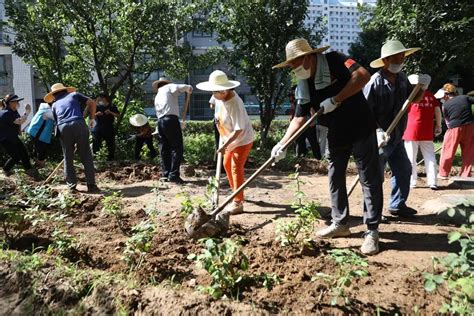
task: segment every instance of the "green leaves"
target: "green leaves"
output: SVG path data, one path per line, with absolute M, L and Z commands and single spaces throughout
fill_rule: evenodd
M 242 272 L 247 270 L 249 266 L 249 262 L 247 257 L 240 249 L 240 241 L 234 241 L 230 239 L 224 239 L 221 241 L 210 238 L 200 240 L 204 247 L 200 255 L 190 254 L 188 257 L 189 260 L 196 260 L 198 267 L 205 269 L 209 273 L 212 278 L 212 282 L 210 286 L 199 286 L 198 289 L 210 295 L 215 299 L 218 299 L 224 295 L 228 295 L 231 297 L 237 297 L 239 290 L 239 284 L 243 278 Z

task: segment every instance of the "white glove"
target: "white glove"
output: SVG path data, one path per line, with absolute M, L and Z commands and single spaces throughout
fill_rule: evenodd
M 190 86 L 189 85 L 187 93 L 188 92 L 190 95 L 193 91 L 193 87 L 191 86 Z
M 271 152 L 271 157 L 273 157 L 275 161 L 276 162 L 277 162 L 285 158 L 286 156 L 286 149 L 284 150 L 282 150 L 283 144 L 279 142 L 273 148 Z
M 379 148 L 386 146 L 389 140 L 390 140 L 390 136 L 381 128 L 379 128 L 376 130 L 377 142 Z
M 330 113 L 331 112 L 335 110 L 340 103 L 336 102 L 334 99 L 334 97 L 332 97 L 324 100 L 320 105 L 324 110 L 324 114 Z
M 96 120 L 94 119 L 89 119 L 89 125 L 90 129 L 94 129 L 97 124 Z
M 408 77 L 409 82 L 413 85 L 420 84 L 422 89 L 426 91 L 431 81 L 431 77 L 429 75 L 425 74 L 413 74 Z
M 186 121 L 180 121 L 180 125 L 182 130 L 184 130 L 186 127 Z
M 32 109 L 31 110 L 31 106 L 30 104 L 26 104 L 25 107 L 25 114 L 28 115 L 30 114 Z
M 135 135 L 130 136 L 127 140 L 127 141 L 131 141 L 135 139 L 136 139 L 137 136 Z
M 442 128 L 440 127 L 435 127 L 434 134 L 435 136 L 439 136 L 442 132 Z

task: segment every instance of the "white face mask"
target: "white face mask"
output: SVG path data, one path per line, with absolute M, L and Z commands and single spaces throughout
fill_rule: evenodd
M 391 73 L 395 73 L 394 74 L 399 72 L 403 69 L 404 65 L 404 63 L 400 64 L 389 64 L 388 69 Z
M 97 104 L 101 106 L 105 104 L 101 101 L 97 103 Z
M 303 63 L 298 67 L 293 70 L 293 71 L 295 75 L 298 79 L 303 80 L 307 79 L 311 77 L 311 68 L 307 69 L 304 68 Z

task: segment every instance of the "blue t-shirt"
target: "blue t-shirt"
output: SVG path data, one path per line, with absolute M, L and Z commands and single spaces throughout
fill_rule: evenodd
M 85 103 L 89 98 L 77 92 L 72 92 L 70 93 L 66 93 L 55 96 L 56 100 L 53 104 L 52 109 L 56 119 L 58 126 L 65 123 L 71 122 L 77 120 L 83 120 L 83 114 L 81 108 L 81 104 Z

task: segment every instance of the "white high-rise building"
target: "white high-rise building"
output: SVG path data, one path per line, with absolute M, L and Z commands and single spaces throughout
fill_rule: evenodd
M 361 30 L 359 24 L 359 17 L 358 4 L 365 5 L 375 6 L 377 0 L 370 0 L 366 1 L 362 0 L 348 0 L 344 1 L 336 0 L 310 0 L 308 7 L 305 23 L 308 27 L 312 26 L 318 17 L 323 16 L 327 22 L 327 34 L 321 42 L 321 46 L 330 45 L 332 50 L 335 50 L 347 54 L 351 43 L 355 42 Z

